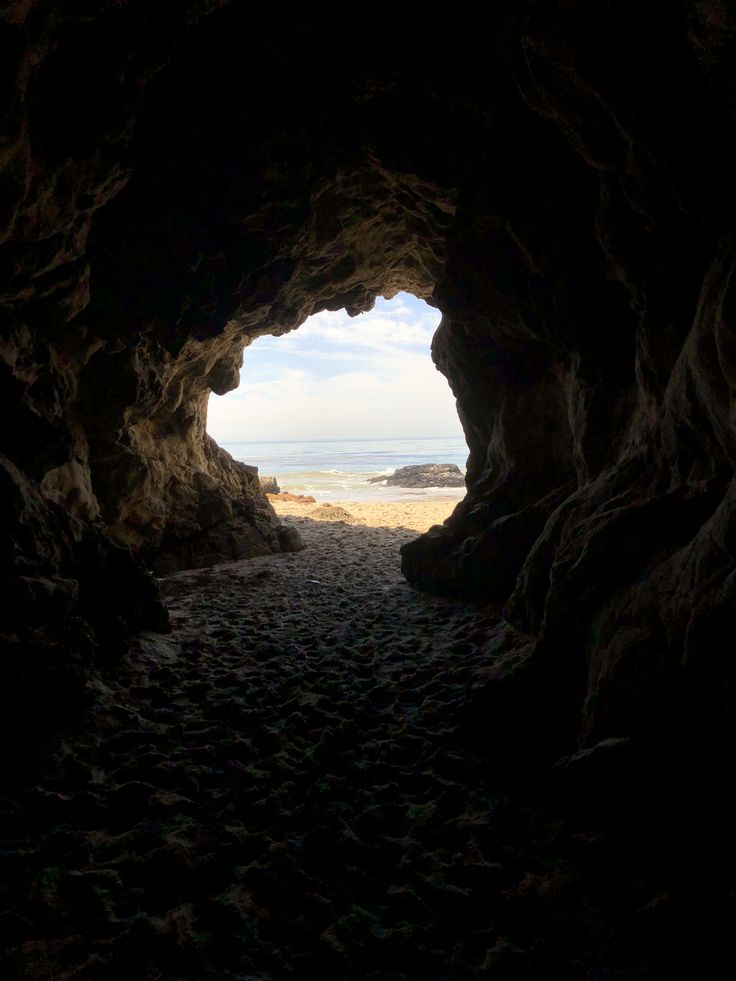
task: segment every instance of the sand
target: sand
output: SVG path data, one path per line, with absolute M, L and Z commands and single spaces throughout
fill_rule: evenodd
M 639 965 L 641 937 L 669 893 L 682 916 L 684 948 L 692 944 L 691 921 L 706 922 L 731 880 L 669 882 L 663 892 L 660 869 L 678 868 L 683 858 L 677 838 L 647 864 L 652 842 L 617 840 L 588 819 L 588 770 L 584 768 L 578 810 L 563 817 L 556 810 L 559 785 L 542 771 L 534 790 L 534 768 L 503 768 L 487 732 L 479 746 L 466 729 L 467 709 L 492 660 L 488 638 L 496 619 L 493 611 L 426 596 L 410 588 L 400 575 L 398 548 L 416 534 L 388 523 L 424 525 L 440 517 L 428 506 L 342 504 L 366 524 L 289 516 L 306 541 L 305 550 L 181 573 L 160 582 L 174 624 L 171 635 L 142 634 L 119 664 L 102 670 L 90 683 L 91 710 L 19 784 L 0 793 L 0 977 L 36 981 L 204 981 L 279 981 L 283 979 L 502 979 L 508 981 L 652 977 L 647 968 L 617 971 L 616 966 Z M 671 933 L 659 934 L 655 919 L 651 943 L 657 965 Z M 655 808 L 653 828 L 670 827 Z
M 365 525 L 290 516 L 308 546 L 302 551 L 181 573 L 160 582 L 174 624 L 171 635 L 142 634 L 119 665 L 102 673 L 91 685 L 93 704 L 83 724 L 54 747 L 42 771 L 2 803 L 6 829 L 0 865 L 4 913 L 0 921 L 0 975 L 13 978 L 454 978 L 479 976 L 517 949 L 499 913 L 534 861 L 498 830 L 500 798 L 473 752 L 457 737 L 456 725 L 480 665 L 494 613 L 424 595 L 412 589 L 400 575 L 398 548 L 416 535 L 395 525 L 424 527 L 441 519 L 455 504 L 450 502 L 341 505 Z
M 307 517 L 320 519 L 326 514 L 329 521 L 329 509 L 337 507 L 347 512 L 349 522 L 363 524 L 369 527 L 402 528 L 423 532 L 448 518 L 458 502 L 458 496 L 410 501 L 382 502 L 333 501 L 328 504 L 321 502 L 313 504 L 280 501 L 278 495 L 270 495 L 269 498 L 277 513 L 284 517 Z

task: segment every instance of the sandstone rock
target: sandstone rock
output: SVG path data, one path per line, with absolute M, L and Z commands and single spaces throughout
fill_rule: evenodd
M 410 465 L 397 469 L 391 476 L 369 478 L 368 482 L 408 488 L 451 487 L 460 487 L 465 485 L 465 479 L 457 464 L 423 464 L 421 465 Z
M 297 495 L 287 492 L 281 492 L 277 495 L 266 494 L 269 499 L 276 499 L 281 502 L 305 504 L 312 504 L 316 503 L 316 499 L 310 495 Z
M 486 517 L 483 507 L 469 502 L 461 502 L 460 511 L 466 520 L 462 523 L 456 519 L 432 528 L 420 538 L 402 547 L 402 570 L 408 579 L 419 582 L 429 591 L 460 597 L 471 597 L 486 602 L 504 603 L 514 588 L 529 552 L 539 538 L 548 519 L 573 491 L 574 486 L 570 483 L 517 512 L 496 517 Z M 496 561 L 499 555 L 503 555 L 503 562 Z
M 0 620 L 0 640 L 4 653 L 3 683 L 0 687 L 0 731 L 4 750 L 0 757 L 0 771 L 22 762 L 24 751 L 78 711 L 87 699 L 85 688 L 93 662 L 107 660 L 124 649 L 126 638 L 143 629 L 166 631 L 169 623 L 152 577 L 130 553 L 109 541 L 98 524 L 86 524 L 72 518 L 55 504 L 45 501 L 36 485 L 8 459 L 0 455 L 0 498 L 4 502 L 0 525 L 0 576 L 3 598 Z
M 281 492 L 275 476 L 261 476 L 259 477 L 261 488 L 266 495 L 279 495 Z
M 350 524 L 362 523 L 345 509 L 341 507 L 327 504 L 323 504 L 307 513 L 310 518 L 321 520 L 343 522 Z

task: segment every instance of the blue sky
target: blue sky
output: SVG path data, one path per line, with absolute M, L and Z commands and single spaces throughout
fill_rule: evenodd
M 430 360 L 430 343 L 440 318 L 439 312 L 409 294 L 401 293 L 389 301 L 378 298 L 372 311 L 351 319 L 345 312 L 324 311 L 309 318 L 298 330 L 279 338 L 270 336 L 259 338 L 245 350 L 240 388 L 222 397 L 211 395 L 208 412 L 208 432 L 219 442 L 264 439 L 343 439 L 376 437 L 463 436 L 449 385 Z

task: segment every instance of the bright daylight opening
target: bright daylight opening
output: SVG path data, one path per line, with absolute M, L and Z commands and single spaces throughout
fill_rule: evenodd
M 463 479 L 468 451 L 449 384 L 430 358 L 430 342 L 440 320 L 439 312 L 411 295 L 402 292 L 390 301 L 378 297 L 373 310 L 351 319 L 345 311 L 317 313 L 297 330 L 282 337 L 264 336 L 246 348 L 240 388 L 222 397 L 211 395 L 208 410 L 208 432 L 236 459 L 258 466 L 261 477 L 275 475 L 280 491 L 312 496 L 317 503 L 341 501 L 383 502 L 447 500 L 449 513 L 466 492 Z M 394 478 L 396 470 L 422 467 Z

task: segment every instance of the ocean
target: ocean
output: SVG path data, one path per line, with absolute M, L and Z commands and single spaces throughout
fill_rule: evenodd
M 282 491 L 312 495 L 320 502 L 341 499 L 371 502 L 430 499 L 444 497 L 460 500 L 465 494 L 465 488 L 448 488 L 408 489 L 367 483 L 369 477 L 390 475 L 401 466 L 426 463 L 456 463 L 464 473 L 468 450 L 463 438 L 426 437 L 426 438 L 245 442 L 225 442 L 221 444 L 235 459 L 258 467 L 262 476 L 275 475 Z

